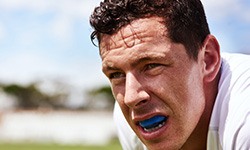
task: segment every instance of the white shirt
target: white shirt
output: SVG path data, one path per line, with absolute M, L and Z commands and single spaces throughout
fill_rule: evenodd
M 223 54 L 222 59 L 222 72 L 219 84 L 219 89 L 214 107 L 211 118 L 209 128 L 207 147 L 207 149 L 212 150 L 250 150 L 250 55 L 232 54 Z
M 222 53 L 222 64 L 221 77 L 219 83 L 219 89 L 213 110 L 210 122 L 209 127 L 207 142 L 207 150 L 250 150 L 250 55 L 232 54 Z M 116 124 L 117 128 L 118 134 L 119 139 L 124 150 L 148 150 L 142 143 L 132 130 L 126 121 L 121 111 L 120 107 L 116 103 L 114 111 L 114 120 Z

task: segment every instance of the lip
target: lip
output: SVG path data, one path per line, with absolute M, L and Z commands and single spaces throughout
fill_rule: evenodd
M 160 138 L 166 131 L 169 125 L 168 126 L 169 122 L 169 116 L 162 114 L 150 114 L 152 115 L 143 116 L 145 117 L 135 118 L 134 120 L 137 127 L 138 134 L 139 133 L 142 137 L 143 139 L 148 140 L 155 140 Z M 167 119 L 164 125 L 158 129 L 152 132 L 146 132 L 139 124 L 139 122 L 153 117 L 158 115 L 167 117 Z

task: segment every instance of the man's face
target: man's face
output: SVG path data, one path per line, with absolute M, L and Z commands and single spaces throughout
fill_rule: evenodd
M 203 65 L 200 60 L 199 55 L 197 61 L 190 58 L 187 54 L 185 47 L 181 44 L 174 43 L 166 36 L 167 32 L 165 26 L 161 23 L 161 19 L 157 17 L 150 17 L 152 18 L 135 20 L 131 24 L 124 27 L 114 35 L 103 35 L 101 39 L 100 48 L 103 66 L 103 71 L 110 80 L 114 96 L 119 104 L 128 123 L 137 135 L 149 149 L 178 149 L 182 147 L 196 127 L 203 113 L 205 105 L 205 101 L 203 87 L 203 76 L 202 69 Z

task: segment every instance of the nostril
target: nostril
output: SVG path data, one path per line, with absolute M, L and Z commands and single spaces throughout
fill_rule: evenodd
M 137 104 L 135 105 L 137 106 L 147 103 L 147 100 L 143 100 L 141 101 Z

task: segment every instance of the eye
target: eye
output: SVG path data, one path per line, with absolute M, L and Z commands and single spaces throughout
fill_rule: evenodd
M 165 69 L 166 68 L 165 65 L 157 63 L 151 63 L 149 64 L 148 64 L 145 66 L 143 71 L 144 71 L 146 75 L 151 76 L 153 76 L 160 75 Z
M 116 79 L 125 77 L 125 74 L 121 72 L 113 72 L 115 73 L 111 73 L 109 76 L 109 79 Z
M 159 64 L 154 63 L 150 64 L 147 64 L 145 68 L 145 70 L 149 70 L 157 67 L 161 65 Z

